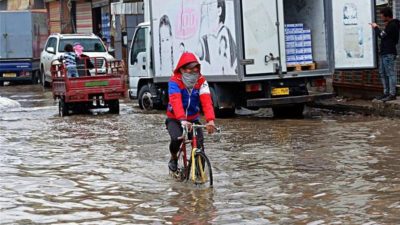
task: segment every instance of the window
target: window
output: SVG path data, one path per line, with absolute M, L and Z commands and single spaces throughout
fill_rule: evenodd
M 133 66 L 133 64 L 138 61 L 137 58 L 138 54 L 141 52 L 146 52 L 146 44 L 145 40 L 146 38 L 146 34 L 147 28 L 140 28 L 137 32 L 134 40 L 131 52 L 131 62 L 130 62 Z
M 64 52 L 64 49 L 65 45 L 69 44 L 73 45 L 74 43 L 78 43 L 83 46 L 84 52 L 106 52 L 106 49 L 100 39 L 94 38 L 69 38 L 67 39 L 61 39 L 59 45 L 59 52 Z
M 55 52 L 56 49 L 56 45 L 57 39 L 53 37 L 49 39 L 47 43 L 46 48 L 45 48 L 47 52 L 47 48 L 49 47 L 53 47 Z M 53 53 L 54 53 L 54 52 L 50 52 Z

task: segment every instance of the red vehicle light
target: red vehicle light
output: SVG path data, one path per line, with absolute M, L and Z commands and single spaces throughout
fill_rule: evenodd
M 245 88 L 246 92 L 258 92 L 262 91 L 262 85 L 259 83 L 255 83 L 257 84 L 246 84 L 246 87 Z
M 32 74 L 28 71 L 21 71 L 20 73 L 20 77 L 27 77 L 31 75 Z
M 326 80 L 322 78 L 323 79 L 318 79 L 312 80 L 311 85 L 313 87 L 325 87 L 326 85 Z

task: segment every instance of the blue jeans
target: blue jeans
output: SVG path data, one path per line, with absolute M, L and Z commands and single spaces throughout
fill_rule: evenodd
M 70 66 L 68 67 L 67 68 L 67 76 L 70 77 L 78 77 L 79 75 L 78 76 L 78 71 L 76 66 Z
M 384 93 L 386 95 L 390 94 L 391 95 L 396 96 L 396 92 L 397 78 L 395 69 L 395 65 L 396 55 L 392 54 L 388 54 L 386 55 L 381 55 L 380 59 L 379 72 L 381 80 L 383 85 Z

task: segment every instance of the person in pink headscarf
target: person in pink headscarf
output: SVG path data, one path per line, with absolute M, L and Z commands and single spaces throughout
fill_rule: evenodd
M 80 58 L 82 54 L 84 49 L 82 45 L 79 43 L 74 43 L 74 44 L 73 48 L 78 57 Z
M 77 63 L 78 72 L 80 76 L 89 76 L 91 75 L 89 70 L 94 68 L 94 66 L 92 62 L 88 56 L 84 54 L 83 53 L 84 47 L 79 43 L 74 43 L 74 44 L 73 48 L 77 56 L 78 56 Z

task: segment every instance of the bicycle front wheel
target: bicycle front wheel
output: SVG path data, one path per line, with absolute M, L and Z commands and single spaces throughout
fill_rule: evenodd
M 190 161 L 188 167 L 189 176 L 187 178 L 195 184 L 200 186 L 211 187 L 213 186 L 213 182 L 212 169 L 211 164 L 208 158 L 204 152 L 198 149 L 197 148 L 194 158 L 194 162 Z

